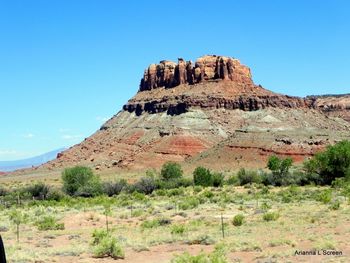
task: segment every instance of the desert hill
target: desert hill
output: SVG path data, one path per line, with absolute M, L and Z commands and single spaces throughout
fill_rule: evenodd
M 97 132 L 82 142 L 59 154 L 57 159 L 44 165 L 39 169 L 58 169 L 68 166 L 79 164 L 91 166 L 97 170 L 114 169 L 141 170 L 160 167 L 164 162 L 169 160 L 181 162 L 189 168 L 200 164 L 219 169 L 237 169 L 241 167 L 264 167 L 268 155 L 275 154 L 291 157 L 297 161 L 301 161 L 330 144 L 343 139 L 350 139 L 350 96 L 312 96 L 304 98 L 294 97 L 275 93 L 253 83 L 250 69 L 242 64 L 235 58 L 211 55 L 201 57 L 194 63 L 179 58 L 178 63 L 166 61 L 150 65 L 145 71 L 137 94 L 124 105 L 122 110 L 105 123 Z

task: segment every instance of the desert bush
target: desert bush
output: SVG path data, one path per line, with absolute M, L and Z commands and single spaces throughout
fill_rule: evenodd
M 194 170 L 193 175 L 194 184 L 197 185 L 199 185 L 205 187 L 212 186 L 213 184 L 213 177 L 209 169 L 199 166 Z
M 193 185 L 193 181 L 190 179 L 182 177 L 178 178 L 175 178 L 167 180 L 164 180 L 160 179 L 156 180 L 157 188 L 160 189 L 173 189 L 181 187 L 187 187 Z
M 224 182 L 224 175 L 221 173 L 215 172 L 213 173 L 212 174 L 212 186 L 216 187 L 220 187 L 223 186 Z
M 211 253 L 210 254 L 206 254 L 203 252 L 197 255 L 192 255 L 187 252 L 184 252 L 183 254 L 175 256 L 171 261 L 171 263 L 228 263 L 228 261 L 223 250 L 215 250 Z
M 162 166 L 161 173 L 161 179 L 164 180 L 169 180 L 177 178 L 181 178 L 183 176 L 183 172 L 180 164 L 179 164 L 175 162 L 167 162 Z
M 340 208 L 340 204 L 341 204 L 339 200 L 336 200 L 332 202 L 331 203 L 329 207 L 331 210 L 339 210 Z
M 254 183 L 261 183 L 262 181 L 262 179 L 257 172 L 258 171 L 252 171 L 246 170 L 243 168 L 241 168 L 237 174 L 237 175 L 240 185 L 244 185 Z
M 192 209 L 198 207 L 198 206 L 200 203 L 198 199 L 199 198 L 193 197 L 187 197 L 185 198 L 179 202 L 179 209 L 183 210 L 187 210 Z
M 48 193 L 47 194 L 46 199 L 50 201 L 60 201 L 65 197 L 64 193 L 60 190 L 55 188 L 50 188 Z
M 63 185 L 63 190 L 69 195 L 74 196 L 78 196 L 87 197 L 96 196 L 102 193 L 102 186 L 99 177 L 95 175 L 91 169 L 87 167 L 79 166 L 71 168 L 67 168 L 63 171 L 62 175 Z
M 237 175 L 234 174 L 232 175 L 227 179 L 225 183 L 228 185 L 239 185 L 240 183 Z
M 112 236 L 112 234 L 107 232 L 106 230 L 95 230 L 92 235 L 93 240 L 92 241 L 93 252 L 95 257 L 99 258 L 106 257 L 110 257 L 114 259 L 124 259 L 125 255 L 124 251 L 118 241 L 116 237 Z
M 9 192 L 7 189 L 1 186 L 0 187 L 0 196 L 4 196 L 8 194 Z
M 147 198 L 145 194 L 137 191 L 133 191 L 135 192 L 132 192 L 131 196 L 133 200 L 140 201 L 145 201 Z M 129 197 L 130 199 L 130 194 Z
M 203 189 L 203 187 L 201 186 L 194 186 L 193 189 L 194 193 L 198 193 L 202 191 Z
M 171 234 L 178 235 L 183 235 L 185 233 L 186 229 L 184 225 L 180 224 L 174 224 L 176 225 L 172 225 L 171 228 Z
M 133 210 L 131 213 L 131 217 L 140 217 L 143 213 L 144 211 L 140 209 L 136 209 L 138 210 Z
M 56 218 L 52 216 L 44 216 L 44 217 L 40 219 L 36 222 L 36 226 L 39 228 L 37 229 L 41 231 L 52 230 L 64 230 L 64 224 L 62 223 L 58 223 Z
M 152 177 L 143 177 L 133 185 L 135 186 L 134 187 L 135 191 L 146 194 L 146 195 L 150 194 L 155 190 L 157 189 L 157 185 L 155 181 Z
M 30 197 L 33 198 L 41 200 L 45 200 L 50 190 L 50 187 L 41 182 L 35 184 L 24 188 L 22 191 L 29 194 Z
M 204 191 L 199 195 L 204 197 L 210 199 L 214 197 L 214 193 L 213 192 L 209 190 L 206 190 Z
M 263 219 L 266 221 L 275 221 L 279 218 L 279 214 L 276 212 L 267 212 L 263 214 Z
M 170 225 L 171 223 L 171 219 L 163 217 L 161 218 L 156 219 L 158 220 L 160 226 Z
M 157 219 L 147 220 L 143 221 L 140 226 L 141 226 L 142 229 L 150 229 L 171 224 L 171 219 L 167 218 L 155 218 Z
M 311 183 L 312 181 L 306 175 L 306 174 L 300 171 L 294 171 L 288 173 L 283 176 L 278 175 L 280 174 L 274 173 L 265 173 L 263 177 L 263 184 L 268 185 L 278 186 L 299 185 L 306 185 Z
M 170 197 L 175 196 L 183 196 L 185 193 L 184 189 L 181 187 L 179 188 L 170 189 L 166 190 L 166 196 Z
M 232 224 L 235 226 L 241 226 L 244 222 L 244 215 L 240 214 L 239 214 L 235 216 L 234 217 L 232 221 Z
M 142 229 L 148 229 L 155 228 L 159 226 L 160 226 L 159 221 L 155 219 L 153 220 L 146 220 L 142 222 L 140 226 L 141 226 Z
M 312 158 L 304 163 L 304 169 L 306 173 L 309 177 L 317 179 L 315 183 L 326 185 L 332 184 L 330 183 L 337 178 L 346 177 L 350 177 L 350 141 L 344 140 L 332 146 L 328 146 L 326 150 L 322 152 L 318 153 Z
M 127 181 L 124 179 L 120 179 L 119 181 L 115 182 L 105 182 L 103 185 L 103 191 L 106 195 L 110 196 L 119 195 L 122 191 L 122 190 L 126 188 L 127 184 Z
M 316 196 L 316 200 L 325 204 L 330 203 L 332 199 L 332 191 L 329 189 L 327 189 L 322 191 Z
M 271 209 L 271 205 L 265 201 L 266 202 L 264 202 L 260 205 L 260 209 L 266 212 L 267 211 L 270 209 Z

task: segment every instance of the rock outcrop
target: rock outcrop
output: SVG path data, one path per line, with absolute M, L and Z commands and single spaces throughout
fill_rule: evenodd
M 190 108 L 194 108 L 217 109 L 222 108 L 231 110 L 238 109 L 246 111 L 254 111 L 270 107 L 283 108 L 314 108 L 315 102 L 311 99 L 301 98 L 277 94 L 267 90 L 253 82 L 250 69 L 246 66 L 241 64 L 239 60 L 229 57 L 211 55 L 211 56 L 206 55 L 197 59 L 194 65 L 191 61 L 186 61 L 181 58 L 178 59 L 178 63 L 164 60 L 157 64 L 152 64 L 146 69 L 140 85 L 138 93 L 123 106 L 123 111 L 135 112 L 138 117 L 145 112 L 152 114 L 166 112 L 170 115 L 176 115 L 184 113 Z
M 314 106 L 319 109 L 327 115 L 333 117 L 338 117 L 344 119 L 349 122 L 350 122 L 350 94 L 344 94 L 342 95 L 332 95 L 312 96 L 308 96 L 307 98 L 313 101 Z
M 178 63 L 164 60 L 157 64 L 152 64 L 145 70 L 144 75 L 141 81 L 139 91 L 144 91 L 159 88 L 171 88 L 179 85 L 186 84 L 192 85 L 201 82 L 219 79 L 235 81 L 247 85 L 253 85 L 249 68 L 241 64 L 237 59 L 221 56 L 212 55 L 210 56 L 204 56 L 197 59 L 194 65 L 191 61 L 186 61 L 181 58 L 178 59 Z
M 295 161 L 300 162 L 339 140 L 350 139 L 350 116 L 349 112 L 350 96 L 335 96 L 299 98 L 275 93 L 253 83 L 250 69 L 242 64 L 236 59 L 220 56 L 203 56 L 194 63 L 180 59 L 177 63 L 166 61 L 150 65 L 145 72 L 138 91 L 124 106 L 122 110 L 108 121 L 94 134 L 85 140 L 60 154 L 57 159 L 46 164 L 39 168 L 53 170 L 79 164 L 90 166 L 99 171 L 107 169 L 119 170 L 144 171 L 150 168 L 158 168 L 166 161 L 182 162 L 183 167 L 189 171 L 199 165 L 223 171 L 236 170 L 242 167 L 262 168 L 266 166 L 267 159 L 273 154 L 292 157 Z

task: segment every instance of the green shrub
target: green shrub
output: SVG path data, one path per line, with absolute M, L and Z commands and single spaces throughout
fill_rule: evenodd
M 183 235 L 186 230 L 185 226 L 181 224 L 174 224 L 176 225 L 172 225 L 171 228 L 171 234 L 178 235 Z
M 50 188 L 48 193 L 46 197 L 47 200 L 54 201 L 61 201 L 65 196 L 63 192 L 62 192 L 58 189 L 54 188 Z
M 322 191 L 316 196 L 316 200 L 321 202 L 325 204 L 330 203 L 332 199 L 332 191 L 329 189 L 327 189 Z
M 330 209 L 335 210 L 339 210 L 340 208 L 340 201 L 338 200 L 333 201 L 330 205 Z
M 312 158 L 304 163 L 304 169 L 307 174 L 311 177 L 318 179 L 316 182 L 325 185 L 331 184 L 333 180 L 337 178 L 346 177 L 350 177 L 350 141 L 344 140 L 332 146 L 328 146 L 326 150 L 322 152 L 318 153 Z
M 179 164 L 175 162 L 167 162 L 162 166 L 161 173 L 161 178 L 164 180 L 169 180 L 177 178 L 181 178 L 183 176 L 183 172 L 180 164 Z
M 239 185 L 240 183 L 240 182 L 237 175 L 232 175 L 226 180 L 226 184 L 229 185 Z
M 156 218 L 158 219 L 146 220 L 141 223 L 141 228 L 144 229 L 148 229 L 155 228 L 161 226 L 163 226 L 171 224 L 171 220 L 167 218 Z
M 166 180 L 156 180 L 157 189 L 173 189 L 181 187 L 187 187 L 193 185 L 193 183 L 191 179 L 180 177 L 182 178 L 177 178 Z
M 134 191 L 131 195 L 131 197 L 135 200 L 140 201 L 144 201 L 146 199 L 146 195 L 145 194 L 140 192 Z
M 192 255 L 185 251 L 182 255 L 178 255 L 174 257 L 171 261 L 171 263 L 228 263 L 227 259 L 222 251 L 215 251 L 209 254 L 206 254 L 202 252 L 200 254 L 196 255 Z
M 292 171 L 294 172 L 289 172 L 283 175 L 282 176 L 279 172 L 265 173 L 263 174 L 262 179 L 263 184 L 268 185 L 278 186 L 299 185 L 303 185 L 310 184 L 310 182 L 309 178 L 307 178 L 305 174 L 299 171 Z
M 171 223 L 171 219 L 162 217 L 163 218 L 159 218 L 157 219 L 158 221 L 160 226 L 170 225 Z
M 194 193 L 198 193 L 202 191 L 203 189 L 203 187 L 201 186 L 194 186 L 193 189 Z
M 199 195 L 202 196 L 206 198 L 210 199 L 214 197 L 214 193 L 213 192 L 209 190 L 204 190 L 206 191 L 202 191 L 204 192 Z
M 194 170 L 193 175 L 194 185 L 199 185 L 205 187 L 212 186 L 213 184 L 213 177 L 209 169 L 207 169 L 203 167 L 198 167 Z
M 153 191 L 157 189 L 157 185 L 154 179 L 150 177 L 142 177 L 139 181 L 134 184 L 134 187 L 135 191 L 142 193 L 147 195 L 152 193 Z
M 40 182 L 30 186 L 29 186 L 23 189 L 23 192 L 29 193 L 29 195 L 32 199 L 33 198 L 40 200 L 45 200 L 50 190 L 49 186 L 41 182 Z
M 181 202 L 180 200 L 179 207 L 179 209 L 183 210 L 187 210 L 192 209 L 198 207 L 198 206 L 200 203 L 198 199 L 199 198 L 193 197 L 186 197 L 188 198 L 184 198 Z
M 107 257 L 105 256 L 110 257 L 114 259 L 123 259 L 125 258 L 125 254 L 122 248 L 117 239 L 110 234 L 110 233 L 105 230 L 95 230 L 92 235 L 93 239 L 92 244 L 94 256 L 98 258 Z
M 239 214 L 235 216 L 234 217 L 232 221 L 232 224 L 235 226 L 241 226 L 244 222 L 244 215 L 240 214 Z
M 77 166 L 72 168 L 67 168 L 63 171 L 62 175 L 63 185 L 63 189 L 68 195 L 75 196 L 80 196 L 87 197 L 96 196 L 102 193 L 102 186 L 99 177 L 93 174 L 92 170 L 87 167 Z
M 39 219 L 36 223 L 38 230 L 42 231 L 51 230 L 64 230 L 64 224 L 62 223 L 57 223 L 57 221 L 55 217 L 51 216 L 44 216 L 43 218 Z
M 267 212 L 263 214 L 263 219 L 266 221 L 275 221 L 279 218 L 279 214 L 276 212 Z
M 155 228 L 160 226 L 159 220 L 155 219 L 151 220 L 146 220 L 142 222 L 140 226 L 141 226 L 142 229 L 148 229 Z
M 105 182 L 103 185 L 103 191 L 106 195 L 110 196 L 119 195 L 122 191 L 122 190 L 126 188 L 127 184 L 127 181 L 124 179 L 120 179 L 119 181 L 115 182 Z
M 224 175 L 221 173 L 214 172 L 213 174 L 212 172 L 212 186 L 217 187 L 221 187 L 224 183 Z
M 262 182 L 262 180 L 261 176 L 258 175 L 257 171 L 250 171 L 246 170 L 243 168 L 241 168 L 237 174 L 237 175 L 240 185 L 244 185 L 254 183 L 258 183 L 258 184 Z
M 9 192 L 7 189 L 1 186 L 0 187 L 0 196 L 4 196 L 8 194 Z
M 170 197 L 175 196 L 182 196 L 186 193 L 185 192 L 183 188 L 176 188 L 172 189 L 168 189 L 166 192 L 166 196 Z

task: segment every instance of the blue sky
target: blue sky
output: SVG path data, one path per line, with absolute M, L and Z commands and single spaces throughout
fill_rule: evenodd
M 350 93 L 349 63 L 350 59 L 350 6 L 349 1 L 325 0 L 291 1 L 245 1 L 129 1 L 47 0 L 19 1 L 0 1 L 0 88 L 1 92 L 0 113 L 0 160 L 10 160 L 32 156 L 64 146 L 70 146 L 81 141 L 96 131 L 105 120 L 117 113 L 128 99 L 135 94 L 145 67 L 163 59 L 175 60 L 179 57 L 192 60 L 204 54 L 216 54 L 236 57 L 251 68 L 256 83 L 276 92 L 302 96 L 310 94 L 337 93 Z

